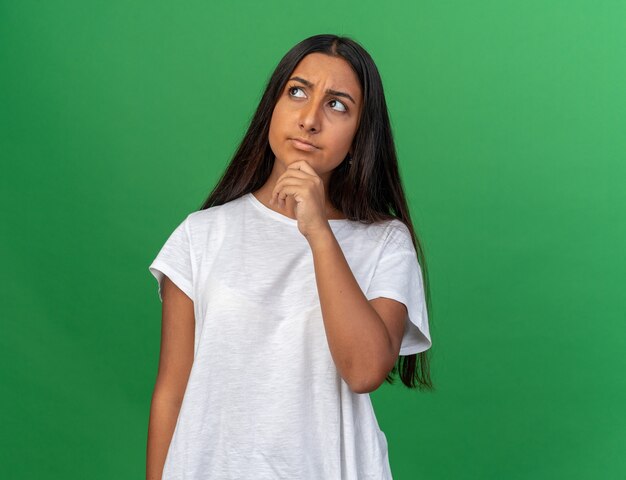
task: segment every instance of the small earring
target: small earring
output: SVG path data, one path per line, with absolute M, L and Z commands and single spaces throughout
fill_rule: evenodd
M 348 164 L 351 165 L 352 165 L 352 161 L 351 157 L 352 158 L 350 153 L 349 152 L 346 158 L 348 160 Z

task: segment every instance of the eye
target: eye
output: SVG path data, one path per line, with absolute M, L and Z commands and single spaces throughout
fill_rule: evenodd
M 302 89 L 300 87 L 293 85 L 288 88 L 288 92 L 290 96 L 296 96 L 290 93 L 294 90 L 300 90 L 302 93 Z M 298 97 L 302 98 L 299 96 L 298 96 Z
M 296 85 L 290 85 L 287 90 L 289 96 L 299 98 L 305 97 L 304 92 L 302 88 Z M 336 99 L 331 99 L 330 103 L 335 105 L 331 105 L 331 108 L 336 105 L 340 105 L 340 108 L 335 111 L 337 111 L 345 114 L 348 110 L 346 106 L 340 101 Z M 292 93 L 296 91 L 302 92 L 302 95 L 296 95 Z
M 341 106 L 341 110 L 338 111 L 343 112 L 347 112 L 347 107 L 341 102 L 338 100 L 335 99 L 331 100 L 331 103 L 334 103 Z

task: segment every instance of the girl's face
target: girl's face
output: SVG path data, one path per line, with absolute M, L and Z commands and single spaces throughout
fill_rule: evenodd
M 269 131 L 269 142 L 277 161 L 281 162 L 285 168 L 295 161 L 306 160 L 320 176 L 331 171 L 339 165 L 351 149 L 352 142 L 359 124 L 362 101 L 362 92 L 358 78 L 348 62 L 340 57 L 333 57 L 320 53 L 312 53 L 302 59 L 292 73 L 273 111 Z M 310 142 L 313 146 L 298 143 L 297 138 Z

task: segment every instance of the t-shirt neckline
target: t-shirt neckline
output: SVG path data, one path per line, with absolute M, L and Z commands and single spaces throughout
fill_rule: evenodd
M 251 191 L 245 195 L 255 207 L 264 214 L 282 222 L 295 226 L 297 226 L 297 219 L 293 219 L 274 210 L 273 210 L 266 206 L 255 197 Z M 330 226 L 335 225 L 339 226 L 350 221 L 351 220 L 347 219 L 328 219 Z

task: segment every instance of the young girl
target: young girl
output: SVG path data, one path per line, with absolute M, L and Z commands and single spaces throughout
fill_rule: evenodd
M 148 479 L 250 479 L 373 480 L 392 479 L 386 437 L 379 427 L 368 395 L 398 371 L 407 388 L 432 389 L 426 352 L 431 345 L 422 269 L 423 255 L 412 227 L 399 173 L 381 79 L 371 56 L 354 40 L 333 35 L 317 35 L 300 42 L 283 57 L 272 75 L 245 137 L 220 181 L 199 210 L 189 214 L 172 233 L 148 269 L 158 280 L 163 319 L 159 368 L 151 406 L 147 458 Z

